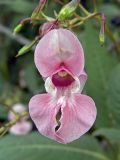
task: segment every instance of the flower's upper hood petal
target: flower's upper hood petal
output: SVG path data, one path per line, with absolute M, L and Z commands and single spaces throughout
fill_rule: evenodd
M 54 29 L 47 33 L 39 42 L 36 48 L 35 53 L 35 58 L 34 56 L 36 66 L 43 77 L 47 77 L 52 75 L 53 73 L 54 72 L 59 69 L 61 65 L 64 65 L 73 75 L 78 76 L 83 69 L 84 65 L 84 53 L 81 45 L 79 41 L 75 35 L 70 31 L 66 29 Z

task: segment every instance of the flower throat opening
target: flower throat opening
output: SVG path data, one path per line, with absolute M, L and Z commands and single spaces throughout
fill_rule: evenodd
M 65 87 L 71 85 L 72 82 L 74 82 L 74 78 L 68 73 L 64 70 L 61 70 L 61 71 L 53 75 L 52 80 L 53 84 L 58 87 Z

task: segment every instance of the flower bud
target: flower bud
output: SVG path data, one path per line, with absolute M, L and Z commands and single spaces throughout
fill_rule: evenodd
M 105 41 L 105 37 L 103 33 L 100 32 L 99 37 L 99 38 L 101 45 L 103 45 Z
M 33 47 L 29 44 L 30 45 L 25 45 L 25 46 L 21 48 L 16 56 L 17 57 L 23 55 L 27 52 Z
M 68 18 L 73 15 L 73 14 L 77 7 L 79 3 L 79 0 L 73 0 L 67 4 L 63 7 L 59 13 L 58 18 L 60 20 L 66 20 L 64 19 Z
M 23 26 L 22 24 L 18 24 L 15 28 L 13 32 L 16 33 L 20 32 L 22 30 Z
M 40 29 L 40 32 L 42 36 L 49 32 L 50 30 L 54 29 L 58 29 L 59 27 L 59 26 L 58 22 L 54 21 L 50 22 L 44 23 Z
M 102 12 L 101 17 L 101 27 L 100 31 L 99 38 L 101 45 L 103 45 L 105 41 L 105 16 Z
M 32 41 L 31 43 L 26 45 L 21 48 L 16 56 L 17 57 L 23 55 L 32 49 L 33 46 L 36 42 L 36 40 Z

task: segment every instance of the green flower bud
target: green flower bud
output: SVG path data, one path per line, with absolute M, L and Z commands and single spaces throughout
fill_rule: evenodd
M 36 42 L 37 41 L 35 41 L 31 42 L 30 44 L 28 44 L 21 48 L 16 56 L 17 57 L 23 55 L 29 51 L 30 51 L 33 46 Z
M 104 34 L 100 33 L 99 36 L 100 44 L 103 45 L 105 41 L 105 37 Z
M 79 3 L 79 0 L 72 0 L 72 1 L 64 6 L 61 10 L 58 15 L 58 19 L 63 21 L 64 20 L 72 16 L 77 7 Z
M 100 31 L 99 38 L 101 45 L 103 45 L 105 41 L 105 21 L 106 19 L 104 14 L 102 13 L 100 14 L 101 18 L 101 27 Z
M 13 32 L 16 33 L 20 32 L 22 30 L 23 26 L 22 24 L 18 24 L 15 28 Z

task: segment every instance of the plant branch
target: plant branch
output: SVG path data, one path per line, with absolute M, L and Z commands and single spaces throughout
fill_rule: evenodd
M 115 48 L 117 52 L 117 54 L 118 52 L 120 56 L 120 45 L 110 30 L 108 26 L 106 26 L 106 33 L 112 41 L 114 44 Z
M 97 4 L 96 6 L 96 0 L 93 0 L 94 10 L 94 12 L 97 12 L 97 6 L 96 8 Z
M 3 125 L 0 129 L 0 135 L 2 135 L 8 131 L 10 127 L 11 127 L 17 123 L 20 119 L 25 117 L 28 116 L 28 112 L 23 112 L 18 114 L 17 114 L 15 118 L 16 119 L 14 119 Z
M 80 8 L 83 12 L 84 13 L 87 15 L 90 15 L 90 11 L 89 13 L 80 3 L 79 5 Z
M 0 102 L 0 104 L 4 106 L 8 111 L 10 111 L 15 115 L 19 114 L 18 113 L 14 111 L 11 107 L 10 105 L 9 107 L 9 105 L 2 102 Z

